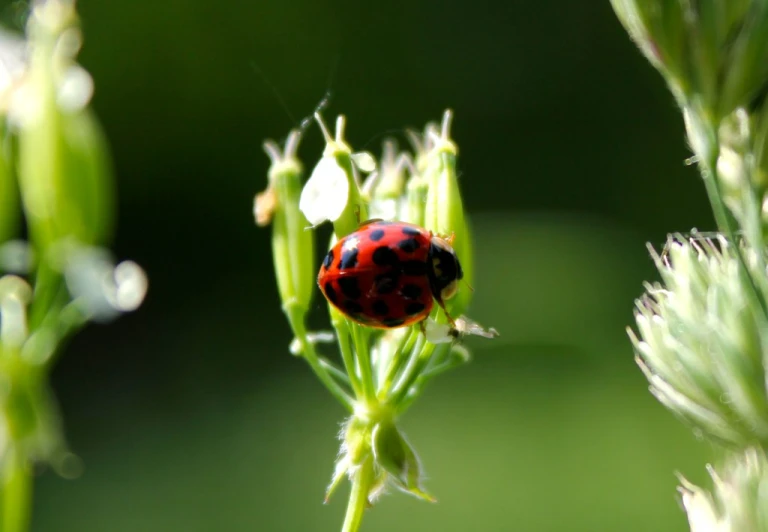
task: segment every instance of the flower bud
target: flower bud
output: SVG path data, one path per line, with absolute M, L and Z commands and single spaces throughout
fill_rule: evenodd
M 737 107 L 746 105 L 759 92 L 765 81 L 766 45 L 766 8 L 762 3 L 749 0 L 703 0 L 696 2 L 681 0 L 610 0 L 614 10 L 631 37 L 651 64 L 661 72 L 679 103 L 684 106 L 693 105 L 715 122 L 731 113 Z
M 16 275 L 6 275 L 0 278 L 0 346 L 6 349 L 19 349 L 28 338 L 27 307 L 32 297 L 32 290 L 26 281 Z
M 369 154 L 361 153 L 353 154 L 351 149 L 344 139 L 345 118 L 341 115 L 337 118 L 335 137 L 331 136 L 320 115 L 316 113 L 315 118 L 325 137 L 326 146 L 322 157 L 314 169 L 301 194 L 298 206 L 311 224 L 315 226 L 326 221 L 332 221 L 336 238 L 341 238 L 355 231 L 361 222 L 368 219 L 368 208 L 362 197 L 356 168 L 368 172 L 375 168 L 375 162 Z
M 126 312 L 134 311 L 140 306 L 147 292 L 148 280 L 144 271 L 134 261 L 124 261 L 115 265 L 111 255 L 103 249 L 79 246 L 64 253 L 66 261 L 62 268 L 69 291 L 81 314 L 88 319 L 99 322 L 107 322 Z
M 691 532 L 734 532 L 767 530 L 768 524 L 768 516 L 765 505 L 765 491 L 768 486 L 768 471 L 765 454 L 762 450 L 750 448 L 743 453 L 728 460 L 720 472 L 716 472 L 713 467 L 708 467 L 715 488 L 709 493 L 682 478 L 680 490 L 683 505 L 687 514 Z
M 376 465 L 386 471 L 395 485 L 404 491 L 424 500 L 435 502 L 434 498 L 423 490 L 421 486 L 421 466 L 414 450 L 391 421 L 383 420 L 374 427 L 371 436 L 373 454 Z
M 32 242 L 37 249 L 46 250 L 54 243 L 63 239 L 73 239 L 82 244 L 95 245 L 104 243 L 111 236 L 113 197 L 111 169 L 106 141 L 96 120 L 86 107 L 93 89 L 90 77 L 73 61 L 81 44 L 73 2 L 65 0 L 48 0 L 35 3 L 28 22 L 29 63 L 26 81 L 17 98 L 21 101 L 11 113 L 16 116 L 19 142 L 19 183 Z
M 284 307 L 293 306 L 303 314 L 308 310 L 313 296 L 315 281 L 314 252 L 314 234 L 308 230 L 309 224 L 307 220 L 299 209 L 299 199 L 301 192 L 302 165 L 297 157 L 300 136 L 299 132 L 294 130 L 289 135 L 283 151 L 273 142 L 266 142 L 264 147 L 271 161 L 271 166 L 268 173 L 269 184 L 265 192 L 257 196 L 256 207 L 257 222 L 261 220 L 260 226 L 272 221 L 272 238 L 273 260 L 279 293 Z
M 456 296 L 445 302 L 449 312 L 457 316 L 463 313 L 469 305 L 471 294 L 469 287 L 472 282 L 473 267 L 472 247 L 458 182 L 456 167 L 457 147 L 450 137 L 450 131 L 452 112 L 448 109 L 444 114 L 440 135 L 429 139 L 432 145 L 427 155 L 426 167 L 423 173 L 423 177 L 429 186 L 426 198 L 425 219 L 424 227 L 443 237 L 452 238 L 452 246 L 457 254 L 464 274 L 463 285 Z
M 675 96 L 679 99 L 685 91 L 686 81 L 683 77 L 686 55 L 684 14 L 683 7 L 679 1 L 647 0 L 611 0 L 612 6 L 618 18 L 640 50 L 653 66 L 663 74 Z
M 396 145 L 393 140 L 387 140 L 384 144 L 380 167 L 376 174 L 372 174 L 367 182 L 371 183 L 372 190 L 367 192 L 364 184 L 364 191 L 370 194 L 370 217 L 375 219 L 411 221 L 403 216 L 405 209 L 405 203 L 403 195 L 405 184 L 405 171 L 407 166 L 413 166 L 407 153 L 398 154 Z
M 649 381 L 652 393 L 668 408 L 695 427 L 697 432 L 724 443 L 743 446 L 755 442 L 768 442 L 768 404 L 763 354 L 768 348 L 768 331 L 761 308 L 753 301 L 751 280 L 743 275 L 738 257 L 732 243 L 721 237 L 714 239 L 685 239 L 679 236 L 670 238 L 665 255 L 654 257 L 662 278 L 662 284 L 647 286 L 647 291 L 637 302 L 636 319 L 638 333 L 629 331 L 640 365 Z M 752 277 L 761 275 L 755 254 L 745 249 L 743 253 Z

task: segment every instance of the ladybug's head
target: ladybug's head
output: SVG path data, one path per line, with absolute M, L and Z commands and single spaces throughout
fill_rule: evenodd
M 451 298 L 455 295 L 458 290 L 458 283 L 463 277 L 463 272 L 456 253 L 447 241 L 439 237 L 432 237 L 430 246 L 428 259 L 429 263 L 428 274 L 433 295 L 438 302 L 442 302 Z

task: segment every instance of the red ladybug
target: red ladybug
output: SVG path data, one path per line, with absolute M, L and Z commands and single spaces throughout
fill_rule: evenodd
M 356 231 L 339 240 L 325 257 L 318 276 L 318 283 L 322 292 L 334 307 L 353 320 L 367 326 L 387 329 L 407 326 L 424 320 L 430 313 L 434 300 L 445 310 L 444 301 L 454 296 L 458 289 L 458 281 L 464 277 L 457 255 L 447 240 L 436 236 L 424 228 L 404 222 L 372 221 L 363 225 Z

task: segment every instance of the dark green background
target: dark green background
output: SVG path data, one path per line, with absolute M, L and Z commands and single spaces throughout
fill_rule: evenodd
M 472 317 L 501 331 L 498 341 L 471 341 L 473 364 L 437 380 L 402 422 L 428 473 L 427 487 L 440 499 L 435 506 L 398 494 L 387 496 L 367 516 L 363 530 L 520 531 L 671 531 L 688 529 L 675 497 L 676 470 L 701 482 L 709 450 L 650 397 L 624 332 L 643 280 L 655 276 L 644 242 L 662 243 L 666 232 L 712 227 L 697 170 L 687 167 L 681 118 L 659 76 L 635 50 L 606 1 L 340 2 L 315 1 L 83 0 L 79 2 L 86 42 L 80 59 L 96 80 L 94 104 L 113 146 L 120 196 L 116 254 L 142 263 L 151 278 L 145 307 L 113 324 L 87 328 L 68 347 L 53 376 L 72 447 L 85 461 L 84 476 L 69 482 L 44 472 L 37 486 L 34 531 L 338 531 L 347 493 L 343 489 L 326 508 L 321 503 L 337 449 L 336 434 L 344 415 L 301 362 L 286 353 L 291 336 L 281 314 L 273 280 L 267 230 L 256 229 L 251 215 L 253 195 L 264 187 L 268 162 L 260 147 L 265 137 L 282 138 L 331 88 L 332 104 L 325 117 L 345 113 L 352 147 L 378 151 L 383 137 L 439 117 L 446 106 L 454 109 L 465 203 L 474 220 L 478 277 Z M 322 152 L 321 136 L 313 125 L 300 152 L 309 168 Z M 318 297 L 312 325 L 325 328 L 325 307 Z M 21 4 L 5 7 L 5 20 L 14 21 Z

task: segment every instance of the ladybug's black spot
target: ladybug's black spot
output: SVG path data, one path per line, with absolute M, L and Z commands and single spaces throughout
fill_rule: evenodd
M 386 319 L 381 322 L 387 327 L 397 327 L 404 324 L 405 322 L 406 321 L 402 319 L 393 318 L 389 319 Z
M 343 295 L 352 300 L 356 300 L 360 298 L 361 292 L 357 278 L 353 276 L 347 276 L 343 277 L 339 277 L 337 281 Z
M 343 252 L 339 264 L 339 268 L 343 270 L 351 269 L 357 266 L 358 260 L 358 249 L 354 248 Z
M 427 263 L 423 261 L 413 260 L 408 261 L 404 261 L 401 266 L 402 272 L 404 275 L 415 276 L 421 276 L 426 275 L 427 271 Z
M 373 262 L 379 266 L 396 266 L 400 263 L 397 253 L 387 246 L 383 245 L 376 248 L 372 255 Z
M 422 295 L 422 290 L 419 286 L 412 284 L 406 284 L 401 288 L 401 293 L 404 298 L 411 299 L 417 299 Z
M 381 300 L 376 300 L 372 305 L 372 309 L 374 313 L 380 316 L 386 316 L 389 312 L 389 308 L 385 301 Z
M 324 291 L 326 296 L 332 303 L 336 304 L 338 299 L 337 294 L 332 284 L 333 283 L 329 281 L 324 284 Z
M 410 236 L 416 236 L 421 234 L 421 230 L 411 227 L 407 227 L 407 226 L 402 229 L 403 234 Z
M 344 303 L 345 310 L 352 314 L 359 314 L 363 312 L 363 308 L 358 302 L 351 300 L 346 300 Z
M 398 243 L 398 248 L 407 253 L 412 253 L 416 251 L 420 246 L 418 241 L 414 238 L 409 238 L 403 240 Z
M 330 250 L 326 256 L 323 262 L 323 266 L 328 270 L 331 266 L 334 259 L 334 255 L 333 250 Z
M 377 229 L 370 232 L 369 236 L 372 241 L 380 241 L 385 235 L 385 231 L 381 229 Z
M 375 277 L 374 282 L 375 287 L 378 294 L 388 294 L 393 292 L 397 288 L 398 282 L 398 275 L 394 272 L 390 272 L 388 273 L 380 274 Z
M 411 315 L 415 315 L 421 313 L 426 308 L 424 304 L 418 302 L 414 302 L 408 304 L 405 309 L 406 314 Z

